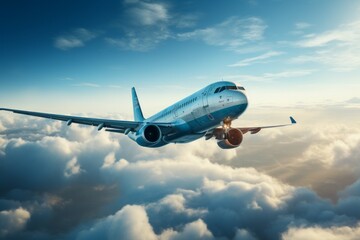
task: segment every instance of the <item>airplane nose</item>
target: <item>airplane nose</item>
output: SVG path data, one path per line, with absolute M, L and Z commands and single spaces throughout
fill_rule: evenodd
M 235 95 L 233 100 L 235 100 L 233 101 L 237 103 L 235 104 L 242 105 L 246 105 L 248 104 L 248 100 L 246 95 L 242 92 L 238 91 L 240 92 L 236 92 L 236 95 Z

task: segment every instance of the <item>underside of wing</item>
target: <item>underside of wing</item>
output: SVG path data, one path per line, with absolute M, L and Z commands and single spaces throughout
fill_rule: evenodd
M 288 124 L 273 125 L 269 126 L 252 127 L 245 127 L 237 128 L 244 134 L 248 132 L 252 133 L 250 134 L 255 134 L 259 132 L 262 129 L 271 128 L 275 128 L 287 126 L 291 125 L 296 124 L 296 122 L 294 118 L 290 116 L 290 123 Z
M 241 127 L 237 128 L 237 127 L 230 129 L 236 129 L 240 130 L 242 134 L 249 132 L 252 134 L 256 134 L 257 133 L 262 129 L 271 128 L 275 128 L 293 125 L 294 124 L 296 124 L 296 122 L 294 118 L 292 117 L 290 117 L 290 121 L 292 121 L 288 124 L 284 124 L 267 126 L 249 127 Z M 205 137 L 206 140 L 210 139 L 213 137 L 215 137 L 217 139 L 221 139 L 225 138 L 225 133 L 224 128 L 215 128 L 206 132 Z

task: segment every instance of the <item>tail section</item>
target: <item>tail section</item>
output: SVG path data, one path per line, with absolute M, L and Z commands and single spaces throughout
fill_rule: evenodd
M 132 90 L 132 94 L 133 108 L 134 116 L 134 120 L 140 122 L 144 121 L 143 113 L 142 112 L 138 98 L 136 92 L 135 88 L 133 86 Z

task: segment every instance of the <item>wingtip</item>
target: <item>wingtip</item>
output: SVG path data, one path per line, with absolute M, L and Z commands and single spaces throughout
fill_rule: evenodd
M 295 119 L 291 116 L 290 115 L 291 124 L 296 124 L 297 123 Z

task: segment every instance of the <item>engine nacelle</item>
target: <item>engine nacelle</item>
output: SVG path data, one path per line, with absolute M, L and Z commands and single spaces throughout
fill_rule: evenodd
M 161 141 L 162 137 L 162 133 L 160 129 L 157 125 L 144 125 L 136 134 L 136 138 L 134 139 L 139 145 L 149 147 L 155 145 Z
M 224 134 L 224 138 L 219 140 L 217 143 L 220 148 L 225 149 L 229 149 L 238 147 L 241 143 L 243 139 L 243 136 L 242 131 L 236 128 L 232 128 L 228 130 L 227 134 Z

